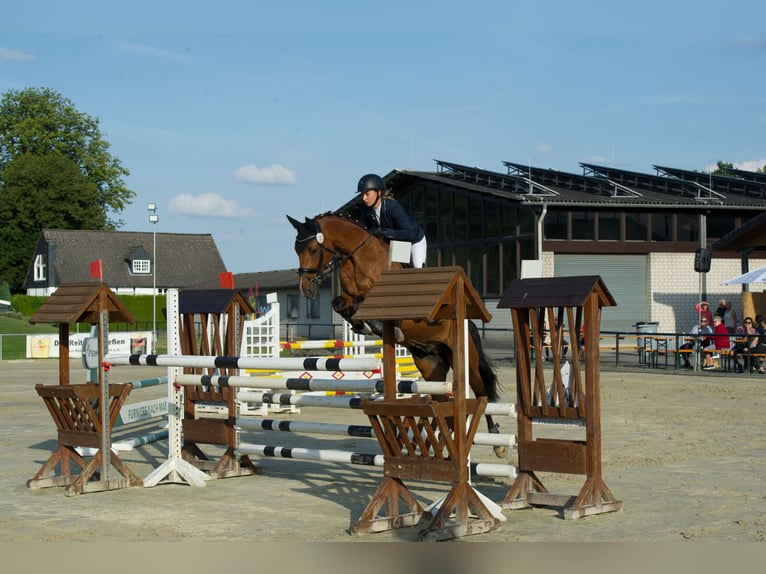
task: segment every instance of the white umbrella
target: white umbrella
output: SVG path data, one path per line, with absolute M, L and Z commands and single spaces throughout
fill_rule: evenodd
M 725 285 L 734 284 L 766 283 L 766 266 L 730 279 L 724 282 Z

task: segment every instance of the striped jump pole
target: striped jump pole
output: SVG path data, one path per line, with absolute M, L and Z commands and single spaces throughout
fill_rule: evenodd
M 124 355 L 116 355 L 108 354 L 104 360 L 105 364 L 110 365 L 155 366 L 186 368 L 254 369 L 275 370 L 284 369 L 314 371 L 375 371 L 381 369 L 381 362 L 373 358 L 344 358 L 322 357 L 292 358 L 269 358 L 225 356 L 157 355 L 144 355 L 140 354 Z
M 240 376 L 208 375 L 181 375 L 176 377 L 175 382 L 182 385 L 191 386 L 201 385 L 206 386 L 264 389 L 280 389 L 298 391 L 335 391 L 369 393 L 383 393 L 383 380 L 345 380 L 310 378 L 279 378 Z M 444 395 L 451 391 L 452 384 L 447 382 L 435 382 L 399 380 L 397 384 L 397 392 L 407 394 L 421 394 Z
M 368 438 L 376 438 L 371 426 L 302 421 L 252 418 L 238 418 L 236 422 L 237 426 L 243 429 L 250 429 L 270 431 L 291 432 L 314 434 L 322 434 Z M 477 432 L 474 437 L 474 444 L 485 446 L 500 446 L 513 447 L 515 443 L 515 435 L 483 432 Z
M 281 342 L 280 346 L 282 350 L 296 350 L 319 349 L 337 349 L 357 347 L 382 347 L 384 341 L 380 340 L 351 341 L 340 339 L 336 340 L 313 340 L 301 341 Z
M 378 398 L 369 396 L 363 397 L 327 396 L 300 394 L 278 393 L 256 390 L 252 391 L 242 390 L 237 393 L 238 400 L 257 403 L 301 406 L 306 406 L 361 409 L 361 401 L 365 398 Z M 484 413 L 495 416 L 516 416 L 515 403 L 488 403 Z
M 299 460 L 306 460 L 354 464 L 358 465 L 382 467 L 384 463 L 383 454 L 358 453 L 328 449 L 317 449 L 298 447 L 287 447 L 245 443 L 241 443 L 237 449 L 239 454 L 255 455 L 259 456 Z M 517 469 L 513 465 L 482 463 L 470 463 L 471 473 L 480 476 L 501 477 L 513 479 L 517 477 Z

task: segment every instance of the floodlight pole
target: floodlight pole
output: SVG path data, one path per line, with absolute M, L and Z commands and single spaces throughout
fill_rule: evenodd
M 157 207 L 156 203 L 148 203 L 147 208 L 150 213 L 149 220 L 153 225 L 153 249 L 151 265 L 152 277 L 153 308 L 152 317 L 152 342 L 151 353 L 156 355 L 156 342 L 157 338 L 156 317 L 156 264 L 157 260 L 156 235 L 156 225 L 159 219 L 157 212 Z

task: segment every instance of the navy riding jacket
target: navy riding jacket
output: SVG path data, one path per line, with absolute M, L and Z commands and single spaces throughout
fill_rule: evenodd
M 391 198 L 383 198 L 381 202 L 380 219 L 378 223 L 374 207 L 363 206 L 363 222 L 366 229 L 374 231 L 378 228 L 384 237 L 390 240 L 406 241 L 415 244 L 425 237 L 424 229 L 410 217 L 402 206 L 395 200 Z

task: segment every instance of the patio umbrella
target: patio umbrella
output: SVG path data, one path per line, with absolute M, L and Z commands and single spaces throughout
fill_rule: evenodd
M 741 275 L 737 276 L 722 283 L 726 285 L 733 284 L 766 283 L 766 266 L 760 268 Z

